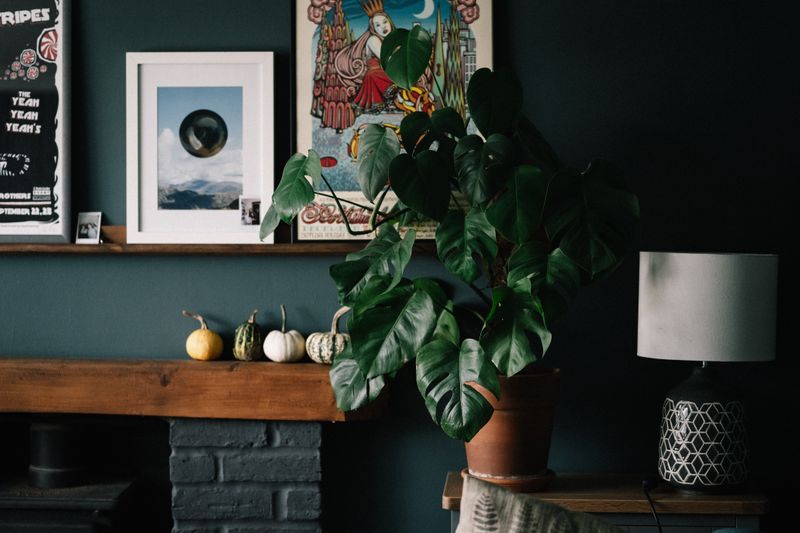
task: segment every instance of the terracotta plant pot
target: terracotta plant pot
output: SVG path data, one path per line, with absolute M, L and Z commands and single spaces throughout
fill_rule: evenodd
M 532 368 L 510 378 L 500 377 L 501 397 L 499 401 L 487 390 L 476 384 L 472 384 L 492 405 L 495 410 L 491 419 L 466 446 L 466 451 L 469 474 L 520 492 L 531 492 L 544 490 L 555 475 L 547 467 L 555 411 L 559 389 L 560 369 Z

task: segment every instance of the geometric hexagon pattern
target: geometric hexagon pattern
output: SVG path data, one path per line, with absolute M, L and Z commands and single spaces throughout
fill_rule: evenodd
M 723 404 L 719 402 L 696 403 L 691 401 L 676 401 L 668 397 L 663 404 L 660 438 L 658 472 L 663 479 L 674 484 L 697 490 L 721 488 L 741 484 L 747 477 L 747 449 L 742 402 L 734 401 Z

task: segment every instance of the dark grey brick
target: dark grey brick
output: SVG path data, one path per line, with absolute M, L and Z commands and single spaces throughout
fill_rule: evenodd
M 183 524 L 178 522 L 173 525 L 172 533 L 221 533 L 221 528 L 216 527 L 216 525 L 207 525 L 187 524 Z
M 215 467 L 214 458 L 207 453 L 202 452 L 190 453 L 179 453 L 173 452 L 170 458 L 170 479 L 173 483 L 188 482 L 209 482 L 215 480 Z
M 256 487 L 245 487 L 226 485 L 186 485 L 173 487 L 172 496 L 173 518 L 178 521 L 183 520 L 270 519 L 272 515 L 272 496 L 271 491 Z
M 319 448 L 321 445 L 321 424 L 314 422 L 274 422 L 273 425 L 278 435 L 278 441 L 272 445 L 279 446 L 304 447 Z
M 322 530 L 317 523 L 311 524 L 282 524 L 278 525 L 274 523 L 261 525 L 250 524 L 241 526 L 228 526 L 224 533 L 322 533 Z
M 222 480 L 226 482 L 234 481 L 273 482 L 296 481 L 319 481 L 321 477 L 321 472 L 319 451 L 304 450 L 293 453 L 268 453 L 280 450 L 274 449 L 268 450 L 254 450 L 247 452 L 243 451 L 232 455 L 225 455 L 220 458 L 222 462 Z
M 321 510 L 321 495 L 318 487 L 313 489 L 297 489 L 289 490 L 286 497 L 286 518 L 289 520 L 314 520 L 320 518 Z
M 174 447 L 263 447 L 268 445 L 267 431 L 268 423 L 261 421 L 226 420 L 197 419 L 171 419 L 170 424 L 170 444 Z

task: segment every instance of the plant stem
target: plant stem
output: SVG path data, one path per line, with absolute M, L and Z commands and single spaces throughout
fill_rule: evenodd
M 484 292 L 473 283 L 468 283 L 469 286 L 487 306 L 491 307 L 493 303 Z
M 374 232 L 377 227 L 376 225 L 377 217 L 380 212 L 380 209 L 390 188 L 389 186 L 386 186 L 383 191 L 381 195 L 375 205 L 375 207 L 369 221 L 369 226 Z
M 365 210 L 366 211 L 372 211 L 375 208 L 361 204 L 345 199 L 340 199 L 341 203 L 346 203 Z M 331 194 L 326 193 L 318 191 L 315 191 L 315 194 L 321 196 L 335 200 L 337 197 Z M 382 216 L 388 216 L 388 213 L 382 212 L 378 212 Z
M 328 188 L 331 192 L 336 203 L 340 213 L 342 216 L 347 230 L 349 234 L 356 236 L 363 235 L 367 235 L 373 232 L 375 230 L 367 230 L 359 231 L 353 230 L 350 224 L 343 206 L 340 200 L 336 195 L 332 187 L 324 175 L 325 174 L 321 174 L 322 179 Z

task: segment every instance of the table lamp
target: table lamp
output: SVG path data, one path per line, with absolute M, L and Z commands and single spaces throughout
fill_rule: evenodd
M 640 271 L 637 354 L 641 357 L 669 360 L 701 362 L 688 379 L 669 392 L 663 405 L 660 435 L 658 470 L 662 479 L 681 489 L 697 491 L 721 491 L 734 489 L 747 479 L 747 448 L 742 404 L 735 396 L 718 384 L 708 363 L 769 361 L 775 359 L 775 337 L 778 257 L 774 255 L 738 254 L 706 254 L 642 252 L 640 256 Z

